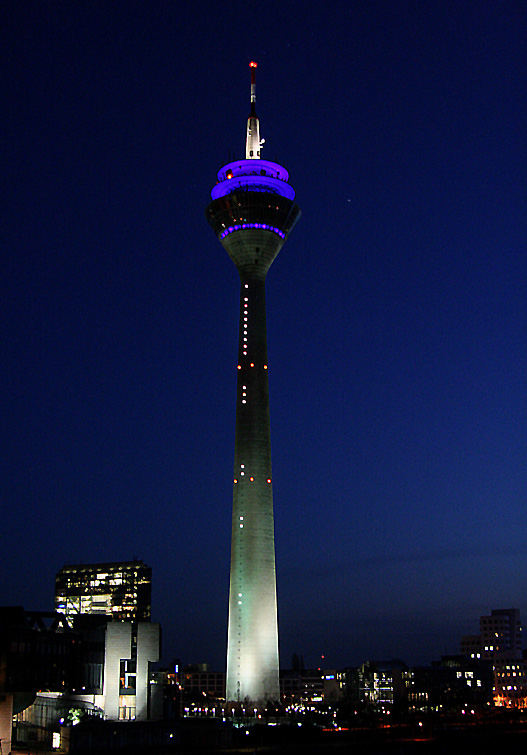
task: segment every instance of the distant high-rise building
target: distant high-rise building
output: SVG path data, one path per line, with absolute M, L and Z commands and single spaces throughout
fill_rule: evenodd
M 106 615 L 117 621 L 149 621 L 151 614 L 151 568 L 138 559 L 133 561 L 91 564 L 66 565 L 56 574 L 55 591 L 55 606 L 57 611 L 71 617 L 80 614 L 91 614 Z
M 480 617 L 480 635 L 467 635 L 461 638 L 461 652 L 465 655 L 475 659 L 522 658 L 522 629 L 519 609 L 498 609 L 492 610 L 490 615 Z
M 480 616 L 480 635 L 466 635 L 461 640 L 461 652 L 468 657 L 491 665 L 494 678 L 494 703 L 498 706 L 527 708 L 527 663 L 522 657 L 522 629 L 519 609 L 494 609 L 489 616 Z
M 522 630 L 519 609 L 492 609 L 490 616 L 480 616 L 480 629 L 482 652 L 482 658 L 488 658 L 497 657 L 522 658 Z
M 208 221 L 237 268 L 241 279 L 238 358 L 232 531 L 226 693 L 227 700 L 261 702 L 279 698 L 278 640 L 274 532 L 266 329 L 265 280 L 270 267 L 300 215 L 300 210 L 294 201 L 295 192 L 288 182 L 288 172 L 279 164 L 260 158 L 262 142 L 255 107 L 255 62 L 251 62 L 251 93 L 250 112 L 247 124 L 245 158 L 224 165 L 218 173 L 218 182 L 211 192 L 212 200 L 206 210 Z

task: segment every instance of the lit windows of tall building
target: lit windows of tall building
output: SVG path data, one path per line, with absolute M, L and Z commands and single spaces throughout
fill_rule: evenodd
M 55 607 L 57 612 L 72 616 L 83 614 L 91 614 L 104 615 L 118 621 L 149 621 L 151 616 L 151 568 L 139 560 L 124 562 L 66 565 L 57 573 L 55 583 Z
M 519 609 L 498 609 L 492 610 L 490 615 L 480 617 L 480 635 L 465 635 L 461 641 L 461 652 L 473 659 L 522 658 L 522 629 Z
M 520 613 L 518 609 L 500 609 L 492 610 L 490 616 L 480 616 L 480 629 L 482 652 L 482 657 L 487 658 L 498 656 L 513 658 L 522 658 L 522 630 L 520 618 Z
M 490 616 L 480 616 L 480 634 L 463 637 L 461 641 L 461 652 L 471 659 L 491 664 L 494 679 L 493 686 L 494 704 L 499 707 L 527 708 L 527 661 L 522 658 L 522 630 L 519 609 L 492 609 Z

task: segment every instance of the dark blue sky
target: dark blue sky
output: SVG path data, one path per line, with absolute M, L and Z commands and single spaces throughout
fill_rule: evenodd
M 526 469 L 526 89 L 527 9 L 523 2 L 292 2 L 6 2 L 2 9 L 3 188 L 1 334 L 2 434 L 0 492 L 3 513 L 0 603 L 51 609 L 55 572 L 65 563 L 141 558 L 153 567 L 153 615 L 164 627 L 164 655 L 223 667 L 226 639 L 238 301 L 237 272 L 203 218 L 217 171 L 229 158 L 243 156 L 251 57 L 258 61 L 258 108 L 265 157 L 287 166 L 303 215 L 268 276 L 268 327 L 280 634 L 283 666 L 295 651 L 313 664 L 323 652 L 330 667 L 395 655 L 417 663 L 457 649 L 460 634 L 477 630 L 479 616 L 496 607 L 518 606 L 527 619 Z

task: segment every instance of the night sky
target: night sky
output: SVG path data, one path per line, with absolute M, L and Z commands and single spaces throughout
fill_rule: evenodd
M 286 668 L 294 651 L 314 665 L 323 653 L 327 668 L 394 656 L 418 664 L 457 650 L 461 634 L 478 632 L 479 616 L 495 608 L 517 606 L 527 621 L 526 255 L 527 7 L 524 2 L 408 0 L 313 3 L 287 0 L 259 2 L 31 2 L 10 0 L 1 6 L 3 147 L 1 358 L 2 427 L 0 605 L 21 604 L 28 609 L 52 610 L 55 572 L 65 563 L 142 559 L 153 567 L 153 619 L 163 624 L 163 656 L 225 668 L 238 314 L 238 274 L 203 216 L 220 166 L 243 155 L 249 100 L 249 59 L 257 59 L 257 110 L 265 143 L 262 156 L 287 167 L 303 215 L 267 276 L 268 339 L 281 661 Z

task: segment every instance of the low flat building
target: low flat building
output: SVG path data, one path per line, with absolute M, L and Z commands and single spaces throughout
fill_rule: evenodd
M 0 608 L 0 736 L 1 752 L 10 753 L 13 717 L 32 703 L 38 690 L 65 689 L 72 681 L 74 674 L 74 635 L 64 617 L 52 612 L 30 612 L 19 606 Z

